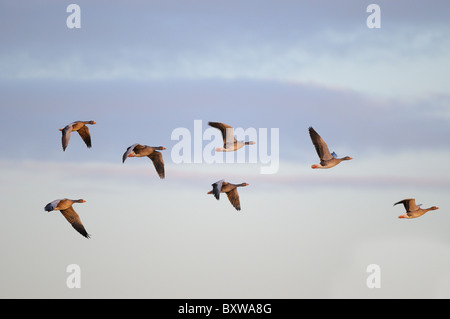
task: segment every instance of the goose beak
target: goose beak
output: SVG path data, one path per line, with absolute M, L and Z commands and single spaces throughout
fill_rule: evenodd
M 93 124 L 97 124 L 94 120 L 93 123 Z
M 85 203 L 87 201 L 83 200 L 82 199 L 82 203 Z
M 210 191 L 206 194 L 212 194 L 212 191 Z
M 134 157 L 136 155 L 133 153 L 131 153 L 127 156 L 130 157 Z
M 59 129 L 59 131 L 62 131 L 64 129 Z

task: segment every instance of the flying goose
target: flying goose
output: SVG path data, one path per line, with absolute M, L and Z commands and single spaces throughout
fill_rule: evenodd
M 317 153 L 320 159 L 320 164 L 315 164 L 310 167 L 316 169 L 325 169 L 333 167 L 337 165 L 344 160 L 351 160 L 352 158 L 348 156 L 341 158 L 337 158 L 336 152 L 330 153 L 327 145 L 318 133 L 311 127 L 309 127 L 309 133 L 312 141 L 315 147 Z
M 73 227 L 76 230 L 82 235 L 87 238 L 90 238 L 90 235 L 86 231 L 83 225 L 79 216 L 75 211 L 72 206 L 73 203 L 83 203 L 86 201 L 82 199 L 74 200 L 65 198 L 61 199 L 55 200 L 45 206 L 45 211 L 50 212 L 54 210 L 59 210 L 66 219 Z
M 237 191 L 237 187 L 249 186 L 248 185 L 250 184 L 244 183 L 238 184 L 234 184 L 226 182 L 223 179 L 213 184 L 212 183 L 213 189 L 206 194 L 213 194 L 218 201 L 220 197 L 220 193 L 226 193 L 229 200 L 232 205 L 235 209 L 239 211 L 241 210 L 239 198 L 239 195 Z
M 414 197 L 410 199 L 405 199 L 398 202 L 394 204 L 394 206 L 398 204 L 403 204 L 406 210 L 405 214 L 399 216 L 399 218 L 406 218 L 408 219 L 420 217 L 426 213 L 431 210 L 436 210 L 439 208 L 435 206 L 425 209 L 420 208 L 421 204 L 417 205 L 416 205 Z
M 69 142 L 71 132 L 78 131 L 79 134 L 89 149 L 90 147 L 91 149 L 91 138 L 89 130 L 86 124 L 90 124 L 93 125 L 97 123 L 94 121 L 76 121 L 72 123 L 59 130 L 62 131 L 62 143 L 63 150 L 64 152 L 67 147 Z
M 143 157 L 147 156 L 151 159 L 158 174 L 161 179 L 165 179 L 164 161 L 161 153 L 156 150 L 165 150 L 166 148 L 161 146 L 157 147 L 152 147 L 145 145 L 138 144 L 134 144 L 127 148 L 122 158 L 123 164 L 128 157 Z
M 224 152 L 235 151 L 241 148 L 245 145 L 252 145 L 256 143 L 253 141 L 245 142 L 241 141 L 237 141 L 234 135 L 234 131 L 232 127 L 226 124 L 217 122 L 208 122 L 208 124 L 212 127 L 219 129 L 221 132 L 224 143 L 223 147 L 219 148 L 216 148 L 216 151 L 220 152 Z

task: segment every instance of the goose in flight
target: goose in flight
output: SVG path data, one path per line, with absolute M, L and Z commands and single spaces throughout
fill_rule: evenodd
M 74 200 L 65 198 L 61 199 L 55 200 L 45 206 L 45 211 L 50 212 L 54 210 L 59 210 L 66 219 L 73 227 L 77 231 L 86 238 L 90 238 L 90 236 L 85 229 L 78 214 L 75 211 L 72 206 L 73 203 L 83 203 L 86 201 L 82 199 Z
M 122 158 L 123 164 L 128 157 L 147 157 L 151 159 L 158 174 L 161 179 L 165 179 L 164 161 L 161 153 L 156 150 L 165 150 L 166 148 L 161 146 L 157 147 L 153 147 L 145 145 L 138 144 L 134 144 L 127 148 Z
M 71 133 L 72 132 L 77 131 L 89 149 L 90 147 L 91 149 L 91 138 L 89 130 L 86 124 L 90 124 L 93 125 L 97 123 L 94 121 L 76 121 L 72 123 L 67 125 L 63 128 L 58 130 L 62 131 L 62 144 L 63 150 L 64 152 L 67 147 L 70 139 Z
M 212 183 L 213 189 L 206 194 L 213 194 L 218 201 L 220 197 L 220 193 L 226 193 L 229 200 L 232 205 L 236 210 L 240 211 L 241 209 L 239 198 L 239 195 L 237 191 L 237 187 L 249 186 L 248 185 L 250 184 L 244 183 L 238 184 L 234 184 L 226 182 L 223 179 L 213 184 Z
M 216 151 L 221 152 L 226 152 L 235 151 L 241 148 L 246 145 L 250 145 L 257 144 L 253 141 L 245 142 L 241 141 L 237 141 L 234 135 L 234 131 L 232 127 L 226 124 L 217 122 L 208 122 L 208 125 L 215 128 L 219 129 L 221 132 L 224 143 L 223 147 L 219 148 L 216 148 Z
M 341 158 L 337 158 L 336 152 L 330 153 L 327 145 L 318 133 L 311 127 L 309 127 L 309 132 L 312 142 L 314 145 L 317 153 L 320 159 L 320 164 L 315 164 L 311 166 L 314 169 L 325 169 L 333 167 L 337 165 L 344 160 L 351 160 L 352 158 L 348 156 Z
M 405 214 L 399 216 L 399 218 L 406 218 L 408 219 L 420 217 L 426 213 L 431 210 L 436 210 L 439 208 L 435 206 L 434 206 L 424 209 L 420 208 L 421 204 L 417 205 L 416 206 L 415 199 L 411 198 L 412 199 L 405 199 L 398 202 L 394 204 L 394 206 L 398 204 L 403 204 L 405 208 L 406 212 Z

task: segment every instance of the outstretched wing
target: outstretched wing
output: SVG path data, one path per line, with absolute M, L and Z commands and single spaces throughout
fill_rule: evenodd
M 67 125 L 62 131 L 62 142 L 63 152 L 67 148 L 70 138 L 72 130 L 72 125 Z
M 220 194 L 224 180 L 223 179 L 219 181 L 212 184 L 213 188 L 212 192 L 216 199 L 219 200 L 220 196 Z
M 209 122 L 208 124 L 212 127 L 219 129 L 221 132 L 224 143 L 225 144 L 230 144 L 235 142 L 236 140 L 234 134 L 234 132 L 233 127 L 230 126 L 226 124 L 217 122 Z
M 237 188 L 234 188 L 234 189 L 226 193 L 230 202 L 235 209 L 239 211 L 240 210 L 241 210 L 240 204 L 239 197 L 237 190 Z
M 78 132 L 81 137 L 89 149 L 90 148 L 92 147 L 91 142 L 91 138 L 89 130 L 87 126 L 85 124 L 83 127 L 78 130 Z
M 415 202 L 415 199 L 404 199 L 394 204 L 394 206 L 398 204 L 403 204 L 407 212 L 409 212 L 414 211 L 419 209 Z
M 158 174 L 161 179 L 164 179 L 165 177 L 164 163 L 162 155 L 163 154 L 157 151 L 153 151 L 148 157 L 151 159 Z
M 53 201 L 52 202 L 47 204 L 44 209 L 49 212 L 54 210 L 58 205 L 61 200 L 59 199 Z
M 90 238 L 90 236 L 85 229 L 78 214 L 75 211 L 72 206 L 68 208 L 60 211 L 66 219 L 73 227 L 76 230 L 82 235 L 87 238 Z
M 316 151 L 318 155 L 321 160 L 329 160 L 333 158 L 333 157 L 329 150 L 327 145 L 318 133 L 311 127 L 309 127 L 309 133 L 312 141 L 315 147 Z
M 134 144 L 127 148 L 127 149 L 123 155 L 122 159 L 123 163 L 124 163 L 130 153 L 133 152 L 134 148 L 138 145 L 140 144 L 137 143 L 135 144 Z

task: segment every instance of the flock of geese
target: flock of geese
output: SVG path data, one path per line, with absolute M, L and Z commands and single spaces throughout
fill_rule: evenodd
M 59 210 L 66 219 L 73 227 L 77 231 L 86 238 L 90 238 L 90 236 L 84 227 L 79 216 L 72 206 L 75 203 L 85 203 L 84 199 L 73 200 L 65 198 L 55 200 L 47 204 L 44 209 L 48 212 Z M 165 178 L 164 162 L 162 154 L 159 150 L 166 150 L 163 146 L 154 147 L 136 143 L 127 148 L 122 157 L 123 164 L 128 157 L 147 157 L 152 161 L 156 171 L 161 179 Z M 320 162 L 311 166 L 312 169 L 329 169 L 344 161 L 353 159 L 348 156 L 342 158 L 338 158 L 335 152 L 331 153 L 326 143 L 316 131 L 311 127 L 309 127 L 309 134 L 318 155 Z M 234 134 L 233 127 L 223 123 L 215 122 L 208 122 L 209 126 L 220 129 L 224 143 L 222 147 L 215 149 L 219 152 L 230 152 L 235 151 L 247 145 L 252 145 L 256 143 L 252 141 L 246 142 L 236 140 Z M 94 121 L 76 121 L 59 130 L 62 132 L 62 147 L 64 152 L 67 148 L 72 132 L 78 132 L 80 136 L 88 148 L 92 148 L 91 137 L 87 124 L 92 125 L 97 123 Z M 225 193 L 233 207 L 239 211 L 241 208 L 237 188 L 250 185 L 246 183 L 235 184 L 227 182 L 222 179 L 212 184 L 212 190 L 207 193 L 213 195 L 218 201 L 220 198 L 220 193 Z M 424 209 L 420 208 L 421 205 L 417 205 L 414 198 L 401 200 L 393 205 L 402 204 L 407 212 L 399 217 L 408 219 L 420 217 L 429 211 L 439 209 L 435 206 Z

